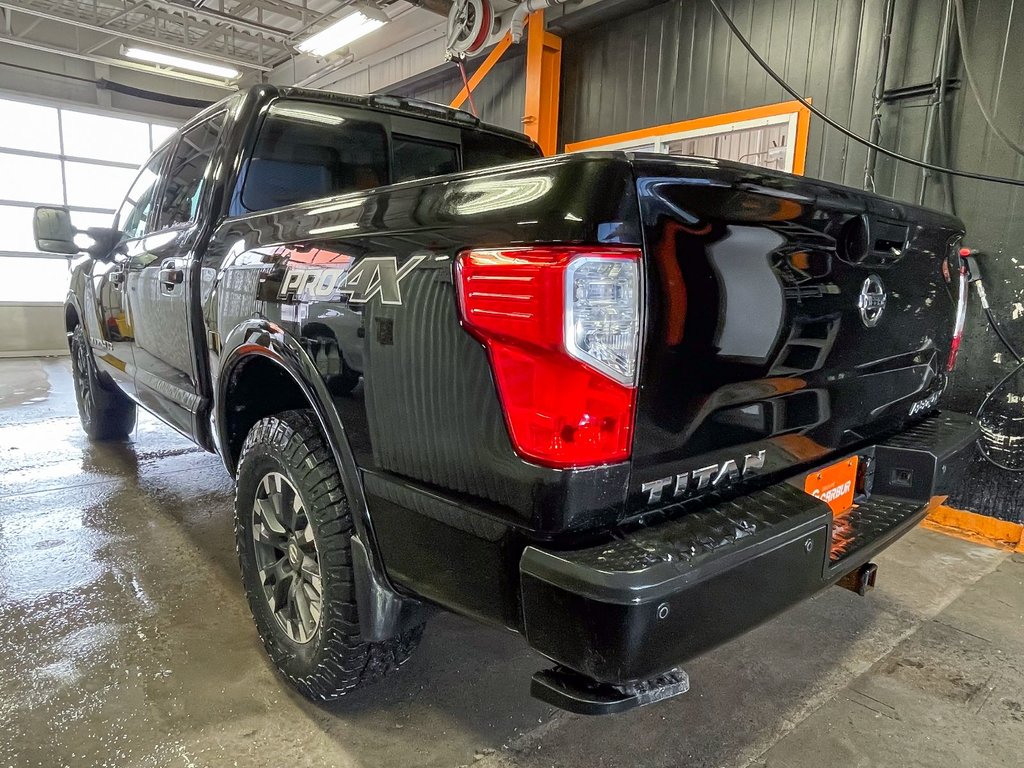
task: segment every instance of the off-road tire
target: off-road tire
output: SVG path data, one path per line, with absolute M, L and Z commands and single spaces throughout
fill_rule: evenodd
M 259 634 L 272 662 L 283 676 L 307 698 L 324 701 L 334 700 L 359 687 L 374 682 L 407 661 L 422 635 L 422 624 L 389 641 L 371 642 L 361 640 L 351 550 L 353 520 L 337 466 L 311 411 L 294 410 L 263 418 L 252 427 L 243 445 L 237 473 L 235 506 L 236 542 L 245 592 Z M 319 624 L 307 642 L 298 642 L 288 635 L 274 614 L 264 592 L 253 535 L 255 498 L 263 480 L 270 472 L 282 474 L 300 498 L 314 538 L 322 588 Z
M 73 330 L 70 341 L 72 372 L 78 410 L 83 429 L 90 440 L 97 442 L 126 440 L 136 424 L 137 411 L 135 403 L 113 385 L 103 382 L 98 374 L 83 326 L 79 324 Z

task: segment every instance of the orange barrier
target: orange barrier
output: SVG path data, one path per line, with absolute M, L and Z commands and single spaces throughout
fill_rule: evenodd
M 922 523 L 922 527 L 970 541 L 1006 550 L 1024 552 L 1024 525 L 962 510 L 955 509 L 944 505 L 934 509 Z

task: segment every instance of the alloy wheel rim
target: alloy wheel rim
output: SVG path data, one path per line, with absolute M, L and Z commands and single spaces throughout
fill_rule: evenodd
M 323 601 L 320 562 L 312 525 L 299 494 L 286 477 L 278 472 L 268 472 L 259 482 L 253 506 L 252 530 L 258 573 L 264 596 L 279 626 L 294 643 L 305 644 L 314 638 L 320 626 Z

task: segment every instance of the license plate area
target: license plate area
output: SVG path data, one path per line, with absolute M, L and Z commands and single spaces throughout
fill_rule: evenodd
M 859 460 L 857 456 L 851 456 L 809 473 L 804 479 L 804 491 L 814 497 L 826 502 L 832 511 L 834 518 L 839 516 L 851 509 L 856 491 L 858 466 Z

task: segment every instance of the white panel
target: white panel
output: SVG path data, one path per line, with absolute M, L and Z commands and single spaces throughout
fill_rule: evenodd
M 174 127 L 156 124 L 151 124 L 152 140 L 152 149 L 155 150 L 167 140 L 173 134 L 176 129 Z
M 59 160 L 0 153 L 0 199 L 59 205 L 63 204 L 64 199 Z
M 0 206 L 0 251 L 9 251 L 32 252 L 36 251 L 32 227 L 34 209 L 30 207 L 14 206 Z
M 63 302 L 67 294 L 70 276 L 68 259 L 62 258 L 17 257 L 2 256 L 0 260 L 0 302 L 34 303 L 39 302 Z
M 143 122 L 62 109 L 62 124 L 65 154 L 84 158 L 108 160 L 141 165 L 150 154 L 149 124 Z
M 0 99 L 0 146 L 56 154 L 60 153 L 60 138 L 56 108 L 9 100 Z
M 65 166 L 68 204 L 74 206 L 115 209 L 120 205 L 138 171 L 131 169 L 75 162 L 67 162 Z

